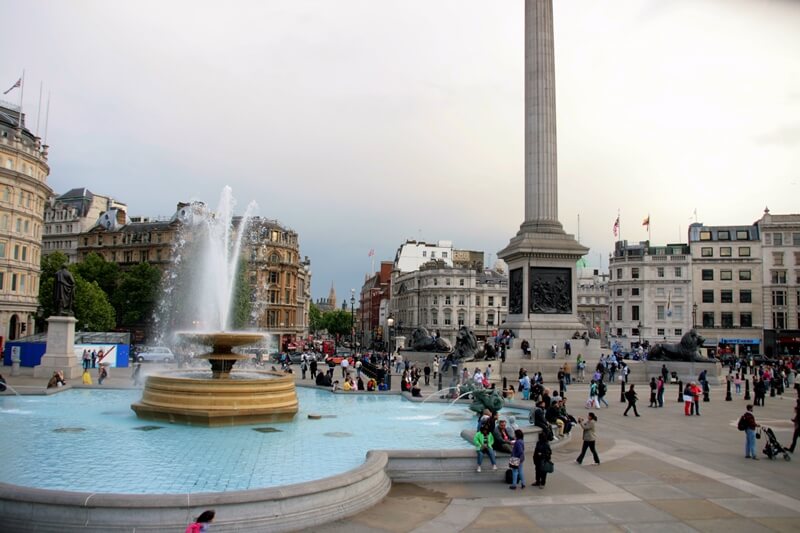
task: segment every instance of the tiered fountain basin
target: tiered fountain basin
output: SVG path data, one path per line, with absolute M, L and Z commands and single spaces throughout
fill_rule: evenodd
M 191 342 L 213 345 L 212 352 L 198 357 L 209 360 L 212 367 L 210 371 L 176 371 L 159 373 L 148 376 L 141 399 L 130 406 L 139 418 L 202 426 L 220 426 L 287 421 L 293 419 L 299 408 L 294 379 L 290 376 L 277 372 L 255 371 L 232 371 L 233 364 L 249 356 L 232 353 L 232 348 L 260 342 L 264 335 L 249 333 L 191 333 L 178 334 Z

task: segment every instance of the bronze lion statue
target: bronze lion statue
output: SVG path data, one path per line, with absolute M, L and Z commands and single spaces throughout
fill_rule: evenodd
M 479 352 L 478 342 L 474 332 L 465 326 L 461 326 L 457 333 L 455 347 L 453 353 L 453 357 L 456 361 L 461 360 L 470 360 L 475 359 Z
M 446 340 L 442 338 L 436 338 L 430 334 L 426 328 L 419 326 L 412 333 L 410 343 L 410 348 L 415 351 L 426 352 L 450 352 L 451 348 L 450 343 Z
M 692 329 L 684 334 L 679 343 L 662 343 L 656 344 L 648 351 L 648 360 L 662 360 L 692 362 L 712 362 L 713 360 L 706 357 L 701 354 L 698 349 L 704 343 L 705 339 L 697 333 L 695 329 Z

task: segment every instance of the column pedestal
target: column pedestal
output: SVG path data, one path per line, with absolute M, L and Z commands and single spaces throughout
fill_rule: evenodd
M 83 370 L 78 358 L 74 352 L 75 326 L 77 320 L 70 316 L 52 316 L 47 319 L 48 327 L 46 346 L 46 352 L 41 359 L 41 363 L 34 368 L 34 377 L 48 378 L 56 371 L 62 371 L 66 379 L 75 379 L 81 377 Z

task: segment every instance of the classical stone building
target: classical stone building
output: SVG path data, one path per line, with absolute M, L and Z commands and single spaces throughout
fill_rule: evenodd
M 608 288 L 609 316 L 608 339 L 610 343 L 618 342 L 625 349 L 638 346 L 640 342 L 677 342 L 691 326 L 692 283 L 691 254 L 687 244 L 669 244 L 665 246 L 651 246 L 648 241 L 632 244 L 619 240 L 610 259 Z
M 42 252 L 44 256 L 56 252 L 60 252 L 66 255 L 70 263 L 78 262 L 78 248 L 81 242 L 80 238 L 82 234 L 86 233 L 100 221 L 101 214 L 114 211 L 124 214 L 127 210 L 126 205 L 116 201 L 111 197 L 94 194 L 86 188 L 75 188 L 61 195 L 51 197 L 47 203 L 44 212 L 44 232 L 42 240 Z
M 298 234 L 273 220 L 256 217 L 250 220 L 248 239 L 243 240 L 244 246 L 243 254 L 247 261 L 248 274 L 254 294 L 255 316 L 255 325 L 258 330 L 267 331 L 278 336 L 280 349 L 286 349 L 289 343 L 297 337 L 308 335 L 308 316 L 310 301 L 310 290 L 311 272 L 308 258 L 302 258 L 300 254 Z
M 762 250 L 758 226 L 754 224 L 731 226 L 708 226 L 695 222 L 689 226 L 689 245 L 691 249 L 693 287 L 692 292 L 692 322 L 700 334 L 706 338 L 706 345 L 734 351 L 739 354 L 762 353 L 764 324 L 762 298 Z
M 25 117 L 17 107 L 0 102 L 0 259 L 3 265 L 0 269 L 0 335 L 6 340 L 13 340 L 33 333 L 34 321 L 38 306 L 43 215 L 46 202 L 53 192 L 46 183 L 49 174 L 48 149 L 25 125 Z
M 593 337 L 605 338 L 608 331 L 608 324 L 609 320 L 608 307 L 609 303 L 608 286 L 609 275 L 596 269 L 592 272 L 581 272 L 578 277 L 577 290 L 578 317 Z
M 767 208 L 761 219 L 755 222 L 759 229 L 762 249 L 762 256 L 764 347 L 764 354 L 771 355 L 800 354 L 800 214 L 772 215 Z
M 495 335 L 507 313 L 508 277 L 494 270 L 484 269 L 477 270 L 450 266 L 442 258 L 424 263 L 418 270 L 403 272 L 395 268 L 392 274 L 390 308 L 390 314 L 394 318 L 397 335 L 409 335 L 417 326 L 423 326 L 431 332 L 439 331 L 440 335 L 454 344 L 457 330 L 463 325 L 469 326 L 480 340 Z

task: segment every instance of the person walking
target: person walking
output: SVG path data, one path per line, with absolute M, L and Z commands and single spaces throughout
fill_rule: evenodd
M 552 453 L 547 436 L 544 432 L 540 432 L 533 456 L 533 459 L 535 467 L 535 482 L 534 486 L 538 486 L 542 490 L 545 485 L 548 472 L 545 465 L 550 462 Z
M 581 465 L 587 450 L 591 450 L 595 464 L 600 464 L 600 459 L 596 450 L 596 423 L 598 420 L 596 416 L 593 412 L 589 412 L 587 421 L 580 417 L 578 420 L 579 425 L 583 428 L 583 441 L 581 453 L 576 460 L 576 462 Z
M 210 525 L 213 521 L 215 517 L 215 510 L 206 510 L 192 523 L 186 528 L 185 533 L 205 533 L 210 531 Z
M 657 406 L 662 409 L 664 405 L 664 392 L 666 383 L 662 376 L 660 376 L 657 382 Z
M 437 356 L 436 355 L 433 361 L 433 379 L 436 380 L 438 375 L 439 369 L 439 357 Z
M 96 351 L 94 350 L 92 350 L 91 355 L 91 366 L 93 369 L 96 368 L 96 363 L 98 355 Z
M 98 385 L 102 385 L 104 380 L 108 377 L 107 365 L 103 364 L 101 364 L 98 371 Z
M 82 356 L 83 368 L 84 370 L 88 370 L 90 367 L 91 361 L 91 357 L 89 352 L 88 349 L 84 349 Z
M 684 387 L 683 392 L 683 396 L 685 416 L 690 416 L 692 415 L 694 396 L 693 398 L 692 383 L 687 383 Z
M 593 407 L 599 410 L 598 393 L 598 386 L 596 381 L 592 380 L 590 384 L 589 395 L 587 400 L 584 407 L 588 409 Z
M 628 390 L 625 394 L 625 398 L 628 403 L 627 407 L 622 415 L 628 416 L 628 412 L 632 407 L 636 417 L 640 416 L 637 410 L 636 406 L 636 402 L 638 398 L 636 393 L 634 389 L 634 384 L 631 384 Z
M 792 453 L 794 453 L 796 446 L 798 438 L 800 435 L 800 406 L 796 405 L 794 408 L 794 416 L 792 419 L 794 426 L 794 430 L 792 440 L 792 444 L 787 449 Z
M 648 407 L 658 407 L 657 401 L 657 397 L 658 385 L 655 377 L 651 377 L 650 386 L 650 402 Z
M 756 454 L 755 442 L 756 440 L 756 431 L 759 426 L 756 422 L 752 412 L 753 408 L 753 404 L 747 404 L 746 411 L 742 416 L 743 424 L 746 437 L 745 458 L 750 458 L 758 461 Z
M 483 424 L 475 436 L 473 442 L 476 448 L 477 460 L 477 472 L 481 472 L 481 466 L 484 454 L 488 456 L 493 466 L 492 469 L 497 471 L 496 457 L 493 449 L 494 439 L 488 424 Z
M 604 381 L 601 380 L 597 385 L 597 389 L 598 409 L 600 408 L 600 403 L 604 404 L 606 408 L 610 407 L 607 400 L 605 399 L 607 392 L 607 387 Z
M 515 438 L 510 460 L 509 461 L 509 466 L 512 471 L 512 482 L 508 489 L 516 490 L 518 482 L 521 489 L 525 489 L 524 469 L 525 453 L 524 438 L 524 434 L 521 429 L 515 429 L 514 434 Z
M 430 385 L 431 369 L 430 364 L 426 362 L 424 367 L 423 370 L 424 378 L 424 382 L 425 386 Z

